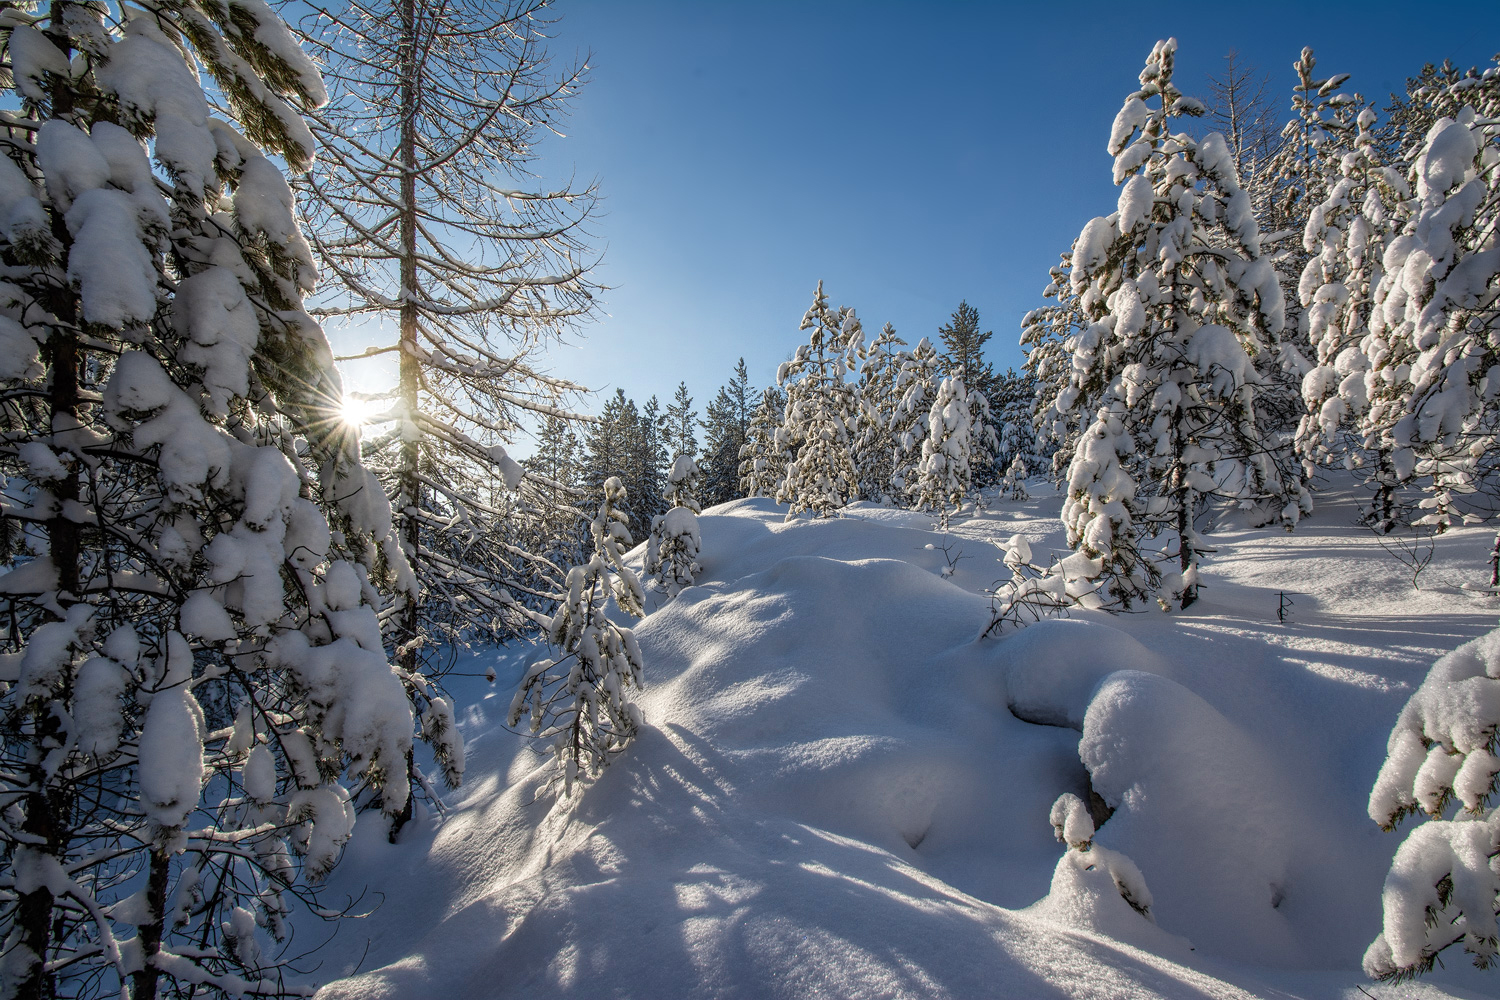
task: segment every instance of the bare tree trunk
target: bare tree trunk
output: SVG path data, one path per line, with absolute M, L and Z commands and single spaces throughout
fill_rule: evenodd
M 416 177 L 417 169 L 416 128 L 419 94 L 417 44 L 417 10 L 415 0 L 402 0 L 400 11 L 402 37 L 400 162 L 402 170 L 400 200 L 401 278 L 399 389 L 407 421 L 415 421 L 419 400 L 420 366 L 417 337 L 418 310 Z M 419 560 L 420 532 L 420 442 L 409 427 L 400 444 L 399 477 L 400 484 L 396 515 L 400 520 L 400 534 L 409 559 L 415 565 Z M 408 595 L 401 621 L 399 665 L 410 672 L 416 669 L 420 625 L 421 593 Z
M 160 950 L 166 918 L 166 897 L 170 860 L 170 856 L 165 848 L 159 846 L 152 848 L 146 892 L 146 907 L 151 916 L 149 922 L 141 925 L 138 930 L 144 965 L 133 974 L 132 1000 L 154 1000 L 157 996 L 161 970 L 153 962 Z

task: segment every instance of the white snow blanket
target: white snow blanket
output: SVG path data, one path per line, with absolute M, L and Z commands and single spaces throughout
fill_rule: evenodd
M 739 501 L 703 513 L 699 583 L 658 604 L 636 630 L 646 661 L 643 734 L 597 782 L 564 804 L 541 792 L 552 758 L 501 726 L 514 680 L 541 648 L 480 656 L 473 672 L 495 666 L 499 682 L 463 681 L 456 689 L 469 769 L 444 818 L 423 816 L 391 847 L 380 823 L 361 821 L 328 900 L 365 891 L 369 917 L 341 928 L 320 978 L 324 998 L 670 998 L 1290 997 L 1475 997 L 1500 993 L 1500 977 L 1470 969 L 1456 952 L 1445 969 L 1397 992 L 1364 979 L 1359 959 L 1381 927 L 1381 885 L 1403 833 L 1381 833 L 1365 813 L 1394 719 L 1436 656 L 1492 627 L 1498 599 L 1459 588 L 1483 576 L 1492 535 L 1476 527 L 1443 535 L 1421 591 L 1353 520 L 1353 502 L 1328 502 L 1296 532 L 1227 526 L 1214 531 L 1202 598 L 1188 613 L 1076 614 L 984 640 L 988 588 L 1009 577 L 999 543 L 1020 532 L 1038 554 L 1063 550 L 1056 494 L 1036 483 L 1030 501 L 1000 502 L 938 534 L 930 517 L 856 504 L 839 519 L 790 521 L 768 500 Z M 1152 922 L 1109 895 L 1110 881 L 1064 855 L 1048 820 L 1053 802 L 1066 791 L 1111 810 L 1094 842 L 1135 862 L 1150 891 Z M 1288 622 L 1277 623 L 1278 591 L 1295 600 Z

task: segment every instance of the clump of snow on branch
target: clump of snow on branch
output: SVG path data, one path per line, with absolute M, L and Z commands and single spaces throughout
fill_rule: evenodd
M 1422 813 L 1427 819 L 1410 833 L 1396 853 L 1382 893 L 1384 926 L 1363 959 L 1366 971 L 1376 978 L 1402 978 L 1429 970 L 1442 950 L 1460 942 L 1478 966 L 1487 967 L 1496 957 L 1500 905 L 1500 809 L 1490 808 L 1500 767 L 1496 733 L 1500 725 L 1500 632 L 1499 628 L 1439 658 L 1406 705 L 1390 735 L 1387 755 L 1369 799 L 1369 816 L 1384 829 L 1392 830 L 1408 815 Z

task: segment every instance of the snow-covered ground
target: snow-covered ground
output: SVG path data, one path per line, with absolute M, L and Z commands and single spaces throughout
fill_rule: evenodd
M 1020 532 L 1038 553 L 1062 548 L 1055 494 L 1035 498 L 956 520 L 944 535 L 924 516 L 857 504 L 838 520 L 785 522 L 769 500 L 744 500 L 704 513 L 700 584 L 659 605 L 636 629 L 647 663 L 646 730 L 600 781 L 563 806 L 541 788 L 555 767 L 537 746 L 502 727 L 516 678 L 534 649 L 474 659 L 473 673 L 496 666 L 495 686 L 476 678 L 454 684 L 468 748 L 468 776 L 441 821 L 428 816 L 390 847 L 377 823 L 362 822 L 325 899 L 362 893 L 369 917 L 343 924 L 321 973 L 324 998 L 1050 997 L 1467 997 L 1500 995 L 1500 973 L 1478 973 L 1453 949 L 1446 970 L 1404 986 L 1369 983 L 1358 963 L 1379 929 L 1381 881 L 1404 832 L 1381 833 L 1365 810 L 1395 716 L 1436 656 L 1494 627 L 1500 600 L 1461 588 L 1486 579 L 1491 533 L 1475 527 L 1443 535 L 1419 583 L 1354 520 L 1354 499 L 1333 494 L 1297 531 L 1219 527 L 1201 601 L 1186 613 L 1078 613 L 981 640 L 990 612 L 983 590 L 1008 577 L 997 542 Z M 1063 858 L 1048 812 L 1061 792 L 1087 793 L 1092 789 L 1116 809 L 1095 839 L 1137 863 L 1153 897 L 1154 925 Z M 1295 603 L 1278 623 L 1279 592 Z

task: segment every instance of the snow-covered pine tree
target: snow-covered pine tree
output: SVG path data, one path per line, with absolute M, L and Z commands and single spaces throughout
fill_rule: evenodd
M 947 530 L 950 514 L 962 506 L 972 484 L 972 419 L 967 390 L 957 375 L 943 379 L 929 411 L 927 433 L 922 444 L 922 456 L 916 484 L 915 505 L 918 510 L 937 510 L 941 530 Z
M 895 473 L 895 451 L 892 446 L 892 431 L 901 399 L 896 387 L 903 353 L 897 349 L 906 345 L 888 322 L 865 352 L 861 362 L 857 387 L 859 409 L 856 419 L 852 457 L 857 472 L 859 498 L 876 502 L 904 502 L 906 498 L 893 495 L 891 483 Z
M 1095 561 L 1104 601 L 1130 605 L 1164 587 L 1186 608 L 1196 599 L 1200 547 L 1192 524 L 1202 504 L 1215 497 L 1248 506 L 1272 500 L 1293 519 L 1297 511 L 1260 436 L 1255 409 L 1255 357 L 1275 350 L 1282 321 L 1282 301 L 1274 270 L 1260 252 L 1258 228 L 1222 137 L 1214 133 L 1201 140 L 1170 131 L 1174 116 L 1201 113 L 1201 104 L 1181 94 L 1172 82 L 1175 39 L 1156 44 L 1140 77 L 1141 89 L 1128 97 L 1116 118 L 1108 149 L 1115 157 L 1114 180 L 1122 187 L 1116 213 L 1088 222 L 1074 246 L 1070 281 L 1091 324 L 1071 339 L 1076 405 L 1092 407 L 1095 417 L 1072 458 L 1063 517 L 1071 547 Z M 1172 537 L 1164 551 L 1147 553 L 1142 544 L 1165 532 Z M 1177 563 L 1164 579 L 1159 562 Z
M 604 499 L 590 527 L 595 552 L 588 562 L 568 570 L 564 594 L 546 632 L 558 656 L 537 661 L 526 672 L 510 708 L 508 724 L 513 727 L 528 716 L 531 734 L 552 739 L 566 797 L 577 780 L 596 777 L 636 734 L 643 720 L 639 709 L 629 698 L 630 689 L 643 687 L 643 659 L 632 631 L 611 621 L 604 605 L 611 596 L 624 613 L 642 618 L 644 594 L 637 576 L 623 564 L 624 552 L 631 544 L 627 516 L 622 507 L 626 487 L 613 476 L 604 483 Z
M 1280 144 L 1257 180 L 1261 190 L 1250 192 L 1262 230 L 1262 255 L 1274 263 L 1282 289 L 1286 315 L 1278 359 L 1267 353 L 1256 360 L 1262 383 L 1257 391 L 1258 418 L 1265 441 L 1276 442 L 1296 432 L 1307 412 L 1302 386 L 1316 362 L 1317 349 L 1308 310 L 1318 286 L 1308 289 L 1308 267 L 1317 252 L 1308 242 L 1307 234 L 1319 207 L 1329 198 L 1339 178 L 1342 161 L 1354 148 L 1363 98 L 1339 90 L 1350 74 L 1319 77 L 1312 48 L 1304 48 L 1293 67 L 1298 77 L 1292 101 L 1295 117 L 1284 126 Z M 1284 476 L 1297 476 L 1281 447 L 1274 454 Z
M 984 344 L 993 336 L 991 331 L 980 332 L 979 311 L 962 300 L 949 322 L 938 330 L 945 350 L 942 354 L 946 375 L 959 377 L 966 390 L 971 409 L 970 415 L 972 454 L 971 468 L 974 486 L 984 487 L 994 484 L 1001 475 L 997 466 L 1000 445 L 995 398 L 998 380 L 992 365 L 983 358 Z
M 1500 356 L 1496 343 L 1500 325 L 1500 253 L 1495 243 L 1500 220 L 1500 142 L 1492 118 L 1479 118 L 1467 104 L 1455 118 L 1441 117 L 1430 128 L 1412 164 L 1413 212 L 1403 231 L 1391 241 L 1383 259 L 1386 272 L 1376 290 L 1370 323 L 1370 426 L 1380 432 L 1378 447 L 1389 452 L 1397 480 L 1425 477 L 1424 515 L 1417 522 L 1442 530 L 1467 514 L 1460 496 L 1482 489 L 1493 493 L 1495 438 L 1500 411 L 1493 385 Z M 1500 68 L 1464 90 L 1462 97 L 1500 116 Z
M 895 391 L 900 400 L 891 419 L 890 431 L 893 471 L 891 482 L 891 495 L 909 503 L 916 494 L 922 453 L 922 444 L 928 432 L 931 406 L 941 381 L 941 359 L 929 340 L 923 337 L 911 351 L 902 353 L 898 360 Z
M 1387 161 L 1402 160 L 1411 163 L 1430 129 L 1440 117 L 1455 117 L 1466 104 L 1472 103 L 1467 92 L 1483 85 L 1493 68 L 1481 71 L 1476 67 L 1461 71 L 1451 60 L 1445 59 L 1440 65 L 1426 64 L 1416 76 L 1407 79 L 1405 96 L 1393 94 L 1381 129 L 1384 150 Z M 1482 115 L 1492 116 L 1485 108 L 1475 106 Z
M 706 407 L 705 419 L 701 422 L 705 437 L 704 448 L 698 463 L 703 474 L 702 501 L 705 506 L 715 506 L 743 496 L 740 479 L 741 452 L 747 441 L 755 406 L 744 358 L 739 358 L 729 383 L 721 387 L 713 400 Z
M 813 303 L 798 328 L 810 331 L 809 343 L 798 347 L 793 359 L 779 365 L 776 382 L 786 390 L 782 445 L 792 453 L 775 499 L 788 505 L 787 520 L 806 510 L 818 517 L 830 517 L 856 496 L 858 478 L 851 456 L 851 433 L 858 407 L 854 385 L 845 379 L 845 373 L 856 371 L 862 342 L 862 328 L 852 308 L 830 309 L 820 280 Z
M 324 98 L 317 70 L 267 5 L 240 0 L 232 5 L 162 6 L 62 2 L 34 14 L 14 7 L 0 19 L 17 103 L 3 112 L 9 137 L 1 165 L 0 391 L 6 401 L 0 467 L 8 483 L 0 517 L 14 541 L 0 586 L 6 624 L 0 681 L 0 838 L 9 888 L 0 898 L 0 992 L 12 997 L 284 994 L 290 916 L 337 860 L 360 799 L 398 815 L 407 803 L 415 703 L 447 777 L 456 783 L 464 765 L 449 706 L 417 676 L 387 663 L 377 615 L 384 589 L 412 583 L 385 498 L 339 419 L 341 391 L 326 339 L 302 306 L 316 274 L 276 157 L 300 170 L 315 146 L 297 111 Z M 212 107 L 199 74 L 206 70 L 225 105 Z
M 564 405 L 580 388 L 546 373 L 536 362 L 541 352 L 591 310 L 595 291 L 583 230 L 594 206 L 594 190 L 519 191 L 540 137 L 556 129 L 583 78 L 582 66 L 553 74 L 545 52 L 547 0 L 509 0 L 425 5 L 406 0 L 338 6 L 310 4 L 302 33 L 324 66 L 332 100 L 310 119 L 321 147 L 319 163 L 297 186 L 317 257 L 328 279 L 314 314 L 370 328 L 384 320 L 395 339 L 355 357 L 396 353 L 400 378 L 366 443 L 367 456 L 393 500 L 400 536 L 421 583 L 387 624 L 403 665 L 413 670 L 438 644 L 467 642 L 474 632 L 448 627 L 456 599 L 479 638 L 494 639 L 530 624 L 511 592 L 554 590 L 561 584 L 550 566 L 506 540 L 527 532 L 492 523 L 510 516 L 532 517 L 533 503 L 497 504 L 492 484 L 517 489 L 525 472 L 504 450 L 529 416 L 566 415 Z
M 1037 378 L 1029 372 L 1018 373 L 1013 369 L 1009 369 L 997 377 L 997 387 L 994 392 L 1000 428 L 999 443 L 996 464 L 1007 471 L 1018 458 L 1027 470 L 1044 468 L 1048 458 L 1038 443 L 1034 419 L 1040 387 Z
M 948 323 L 939 328 L 939 337 L 945 349 L 941 354 L 946 375 L 958 377 L 971 395 L 976 391 L 987 394 L 994 388 L 995 375 L 992 365 L 983 358 L 984 346 L 992 336 L 992 331 L 981 332 L 978 310 L 962 300 Z
M 570 422 L 552 415 L 543 422 L 533 454 L 523 463 L 528 474 L 523 484 L 524 495 L 533 499 L 535 516 L 526 518 L 520 523 L 533 532 L 520 541 L 526 550 L 537 553 L 554 566 L 565 567 L 579 564 L 586 559 L 589 540 L 588 524 L 590 519 L 578 506 L 586 495 L 580 487 L 582 447 Z M 550 596 L 516 594 L 516 599 L 526 601 L 533 609 L 544 613 L 550 610 Z
M 786 400 L 785 393 L 776 385 L 763 390 L 761 401 L 756 407 L 747 431 L 746 441 L 740 452 L 740 489 L 745 497 L 776 497 L 785 478 L 785 469 L 790 457 L 784 445 L 785 436 L 781 423 L 784 415 Z
M 1319 78 L 1312 48 L 1304 47 L 1293 67 L 1298 82 L 1293 90 L 1292 107 L 1295 116 L 1284 125 L 1280 144 L 1264 169 L 1269 194 L 1260 219 L 1265 230 L 1264 249 L 1282 254 L 1278 262 L 1287 309 L 1287 334 L 1296 329 L 1300 310 L 1298 284 L 1311 252 L 1302 245 L 1305 226 L 1314 207 L 1324 201 L 1337 176 L 1329 171 L 1341 153 L 1351 148 L 1360 101 L 1357 96 L 1339 92 L 1349 73 Z
M 1358 115 L 1354 148 L 1337 159 L 1338 175 L 1323 202 L 1312 208 L 1304 232 L 1304 248 L 1312 254 L 1298 288 L 1315 363 L 1302 382 L 1302 394 L 1307 411 L 1298 428 L 1296 448 L 1310 478 L 1316 465 L 1335 465 L 1364 469 L 1377 494 L 1371 511 L 1375 522 L 1390 527 L 1396 482 L 1388 451 L 1380 449 L 1380 429 L 1365 426 L 1369 411 L 1371 360 L 1366 352 L 1381 345 L 1369 330 L 1372 300 L 1383 276 L 1382 257 L 1399 221 L 1410 190 L 1399 173 L 1381 163 L 1373 110 L 1366 108 Z
M 1033 472 L 1047 471 L 1058 484 L 1065 482 L 1077 441 L 1085 426 L 1086 409 L 1078 404 L 1081 390 L 1072 377 L 1073 351 L 1069 345 L 1090 325 L 1071 282 L 1071 254 L 1064 254 L 1060 265 L 1053 268 L 1043 296 L 1057 300 L 1055 304 L 1030 311 L 1023 317 L 1021 344 L 1027 355 L 1024 369 L 1035 384 L 1035 398 L 1032 418 L 1042 452 L 1051 456 L 1045 464 L 1032 468 Z
M 979 489 L 995 484 L 1000 478 L 1000 463 L 1001 442 L 999 421 L 987 394 L 979 392 L 969 392 L 971 439 L 971 453 L 970 460 L 973 486 L 977 503 Z
M 641 409 L 635 431 L 627 436 L 625 464 L 621 472 L 621 478 L 627 492 L 631 522 L 642 533 L 648 530 L 655 518 L 665 511 L 667 502 L 664 496 L 669 459 L 665 421 L 654 394 Z M 629 403 L 627 413 L 634 409 L 634 403 Z
M 675 394 L 664 415 L 664 447 L 672 462 L 680 455 L 696 456 L 698 449 L 696 430 L 698 423 L 696 411 L 693 407 L 693 398 L 688 392 L 685 382 L 680 382 Z
M 702 511 L 696 497 L 702 475 L 690 453 L 678 454 L 669 475 L 665 498 L 669 505 L 667 511 L 653 519 L 646 555 L 644 569 L 652 584 L 664 590 L 669 597 L 674 597 L 684 588 L 692 585 L 701 569 L 697 561 L 701 548 L 701 533 L 697 515 Z

